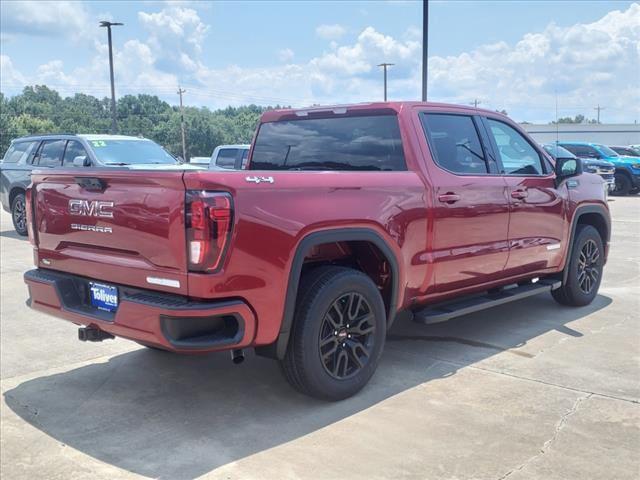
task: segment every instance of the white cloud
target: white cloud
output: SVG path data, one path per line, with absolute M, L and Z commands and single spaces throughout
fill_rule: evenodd
M 346 33 L 346 29 L 342 26 L 338 24 L 332 24 L 330 25 L 325 24 L 319 25 L 316 29 L 316 34 L 320 37 L 329 40 L 336 40 L 342 37 Z
M 289 48 L 285 48 L 278 51 L 278 57 L 280 61 L 285 62 L 289 62 L 293 59 L 295 55 L 293 50 Z
M 157 68 L 166 72 L 184 73 L 193 72 L 196 67 L 197 60 L 201 53 L 203 43 L 209 29 L 209 26 L 202 22 L 196 10 L 172 4 L 155 13 L 139 12 L 138 17 L 143 26 L 148 31 L 149 36 L 146 42 L 155 55 L 155 64 Z
M 47 2 L 37 1 L 5 1 L 0 4 L 1 19 L 0 24 L 4 34 L 15 35 L 60 36 L 66 36 L 76 39 L 86 36 L 90 29 L 94 29 L 98 25 L 91 18 L 82 2 L 66 1 Z
M 382 98 L 382 74 L 376 65 L 385 61 L 396 64 L 389 72 L 389 96 L 393 99 L 417 99 L 420 91 L 421 47 L 419 31 L 411 27 L 397 39 L 368 26 L 351 42 L 332 40 L 324 52 L 305 61 L 288 48 L 277 52 L 281 64 L 249 68 L 233 65 L 222 68 L 212 68 L 206 64 L 202 50 L 204 40 L 209 28 L 193 9 L 169 4 L 156 13 L 140 12 L 140 18 L 148 32 L 147 38 L 127 41 L 115 54 L 117 93 L 154 93 L 175 103 L 175 90 L 179 82 L 187 88 L 186 102 L 214 107 L 247 103 L 305 105 L 377 100 Z M 602 114 L 605 121 L 632 121 L 640 116 L 640 92 L 638 88 L 640 65 L 640 4 L 634 4 L 625 11 L 613 11 L 596 22 L 563 27 L 553 24 L 541 31 L 528 33 L 515 43 L 498 42 L 479 46 L 472 50 L 451 56 L 431 56 L 429 66 L 429 94 L 431 100 L 467 104 L 475 98 L 481 99 L 483 108 L 506 109 L 516 120 L 545 121 L 553 120 L 556 90 L 559 96 L 560 115 L 593 115 L 592 107 L 599 103 L 607 108 Z M 30 84 L 45 80 L 66 86 L 64 93 L 75 91 L 108 95 L 108 67 L 105 44 L 95 45 L 99 53 L 84 67 L 67 71 L 61 62 L 52 61 L 42 66 L 32 75 L 24 75 L 14 68 L 8 55 L 2 57 L 2 89 L 9 83 Z
M 430 90 L 435 97 L 458 103 L 467 103 L 475 97 L 486 99 L 485 107 L 505 109 L 522 120 L 547 121 L 553 118 L 556 90 L 562 115 L 582 114 L 592 116 L 592 107 L 599 103 L 607 106 L 608 121 L 637 118 L 640 111 L 640 91 L 637 87 L 640 82 L 640 4 L 633 4 L 625 11 L 612 11 L 596 22 L 563 27 L 551 24 L 541 32 L 528 33 L 512 47 L 504 42 L 479 47 L 469 52 L 449 57 L 430 57 Z
M 1 83 L 6 83 L 14 85 L 22 85 L 26 84 L 26 79 L 14 66 L 9 56 L 5 55 L 0 55 L 0 77 Z

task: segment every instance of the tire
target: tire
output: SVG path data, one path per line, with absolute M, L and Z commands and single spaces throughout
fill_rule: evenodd
M 615 173 L 615 186 L 612 194 L 618 196 L 625 196 L 629 194 L 632 188 L 632 184 L 628 176 L 622 173 Z
M 13 224 L 15 231 L 21 236 L 28 236 L 26 209 L 26 201 L 24 193 L 18 193 L 13 199 L 11 203 L 11 212 Z
M 300 284 L 291 336 L 285 356 L 281 363 L 285 377 L 292 386 L 304 394 L 327 401 L 338 401 L 352 396 L 364 387 L 376 370 L 384 345 L 386 334 L 386 316 L 384 303 L 378 289 L 371 279 L 360 271 L 336 266 L 325 266 L 312 270 L 304 275 Z
M 597 230 L 592 225 L 578 225 L 571 255 L 569 260 L 567 280 L 560 288 L 552 291 L 553 298 L 560 304 L 571 306 L 582 306 L 590 304 L 597 295 L 602 277 L 604 253 L 603 242 Z

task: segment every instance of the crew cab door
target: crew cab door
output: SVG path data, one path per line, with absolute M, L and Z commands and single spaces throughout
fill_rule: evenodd
M 433 186 L 433 221 L 430 247 L 435 275 L 435 293 L 479 285 L 501 279 L 508 256 L 509 202 L 506 195 L 506 182 L 498 172 L 497 165 L 487 149 L 488 139 L 480 119 L 474 115 L 454 114 L 435 110 L 419 114 L 430 154 L 424 156 L 429 178 Z
M 555 183 L 555 175 L 540 150 L 513 126 L 499 119 L 483 118 L 507 185 L 510 208 L 509 241 L 509 257 L 505 272 L 509 276 L 528 273 L 558 266 L 562 259 L 562 253 L 565 249 L 562 243 L 565 229 L 564 204 L 566 196 L 557 189 Z M 563 191 L 566 192 L 566 187 L 562 186 Z

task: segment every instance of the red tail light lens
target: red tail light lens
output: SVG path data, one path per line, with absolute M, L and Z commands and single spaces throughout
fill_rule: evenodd
M 188 191 L 186 195 L 186 229 L 188 262 L 190 271 L 207 272 L 211 273 L 218 271 L 221 267 L 224 259 L 224 255 L 230 239 L 232 227 L 232 199 L 228 193 L 203 191 Z
M 25 203 L 27 222 L 28 237 L 31 244 L 35 247 L 37 243 L 35 236 L 35 231 L 33 221 L 33 216 L 32 189 L 31 187 L 26 190 L 25 199 Z

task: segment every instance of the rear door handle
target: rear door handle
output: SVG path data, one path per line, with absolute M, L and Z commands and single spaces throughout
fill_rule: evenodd
M 523 199 L 527 198 L 528 194 L 527 190 L 519 189 L 517 190 L 512 190 L 511 193 L 511 197 L 517 199 Z
M 448 192 L 449 193 L 438 195 L 438 200 L 443 203 L 452 204 L 460 200 L 460 195 L 454 193 Z

